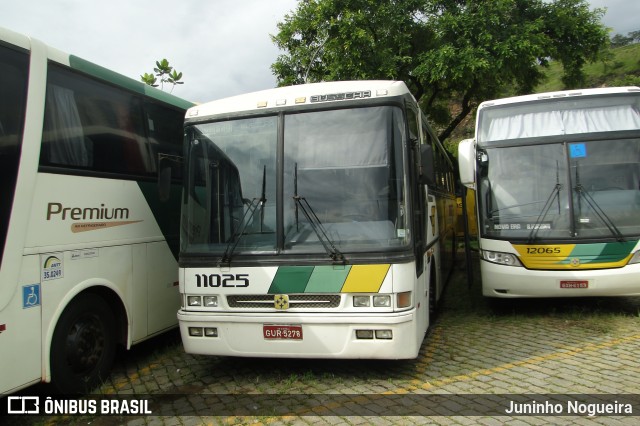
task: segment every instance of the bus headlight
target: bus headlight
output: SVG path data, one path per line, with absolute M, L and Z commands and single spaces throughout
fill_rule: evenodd
M 202 306 L 202 300 L 201 296 L 187 296 L 187 306 L 190 307 L 198 307 Z
M 353 299 L 353 306 L 356 307 L 369 307 L 370 305 L 370 296 L 354 296 Z
M 206 307 L 217 307 L 218 305 L 218 297 L 216 296 L 204 296 L 203 299 L 203 306 Z
M 516 266 L 521 267 L 522 265 L 516 256 L 512 254 L 508 253 L 497 252 L 485 250 L 481 250 L 482 259 L 489 262 L 507 266 Z
M 629 261 L 628 264 L 633 264 L 640 263 L 640 250 L 634 253 L 634 254 Z
M 388 295 L 376 295 L 378 296 L 373 296 L 373 306 L 376 307 L 390 307 L 391 305 L 391 297 Z

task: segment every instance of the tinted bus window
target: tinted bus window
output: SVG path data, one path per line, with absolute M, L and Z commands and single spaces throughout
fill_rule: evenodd
M 0 263 L 2 258 L 9 222 L 18 170 L 20 147 L 24 122 L 26 99 L 29 56 L 25 53 L 16 51 L 0 45 L 0 68 L 2 76 L 0 80 Z
M 142 118 L 142 107 L 140 99 L 135 95 L 73 72 L 60 66 L 49 65 L 44 127 L 40 164 L 43 165 L 129 175 L 143 175 L 153 173 L 155 168 L 146 140 Z
M 147 122 L 148 136 L 151 154 L 151 159 L 156 163 L 159 153 L 177 156 L 182 156 L 184 112 L 166 106 L 148 102 L 145 102 L 144 110 Z M 172 176 L 178 180 L 182 176 Z M 156 172 L 156 165 L 153 165 L 153 171 Z M 182 168 L 177 168 L 176 172 L 180 172 Z

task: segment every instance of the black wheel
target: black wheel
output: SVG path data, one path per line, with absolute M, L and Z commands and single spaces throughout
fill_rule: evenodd
M 114 359 L 116 346 L 115 319 L 113 313 L 104 299 L 94 294 L 87 293 L 79 296 L 65 309 L 56 325 L 51 346 L 51 355 L 52 385 L 58 393 L 71 394 L 86 393 L 90 391 L 107 378 Z

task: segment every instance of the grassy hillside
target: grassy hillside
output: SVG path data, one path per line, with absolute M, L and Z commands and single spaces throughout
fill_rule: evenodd
M 640 43 L 638 43 L 610 50 L 607 60 L 585 65 L 586 83 L 583 88 L 608 87 L 633 85 L 640 86 Z M 457 146 L 461 139 L 474 137 L 475 113 L 468 116 L 445 142 L 448 151 L 457 158 Z M 535 93 L 561 90 L 565 89 L 561 79 L 563 71 L 560 63 L 552 62 L 546 71 L 546 79 L 535 89 Z
M 640 85 L 640 44 L 633 44 L 610 50 L 607 60 L 586 65 L 584 69 L 587 76 L 587 81 L 584 88 L 621 86 L 628 85 Z M 561 79 L 562 73 L 562 66 L 558 63 L 552 63 L 545 73 L 547 77 L 546 81 L 539 85 L 536 89 L 537 93 L 564 89 Z

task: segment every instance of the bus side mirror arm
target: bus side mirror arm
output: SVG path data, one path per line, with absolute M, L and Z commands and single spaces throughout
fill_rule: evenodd
M 424 144 L 420 148 L 421 164 L 421 168 L 420 183 L 424 185 L 432 186 L 436 184 L 436 179 L 434 163 L 433 146 Z
M 159 153 L 158 155 L 157 182 L 158 194 L 160 201 L 165 202 L 170 198 L 171 188 L 174 173 L 174 169 L 182 167 L 182 158 L 183 157 Z

